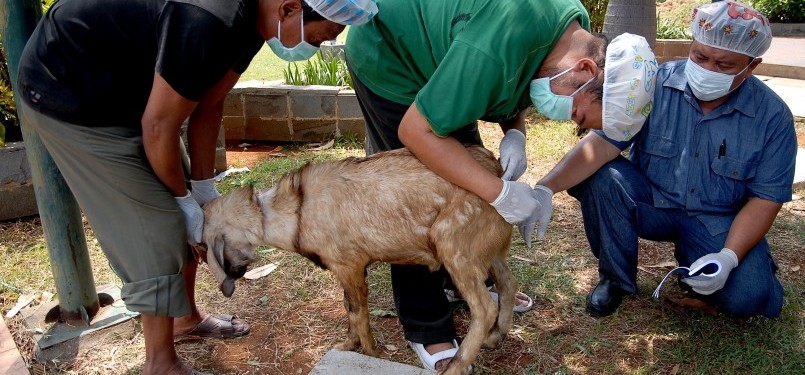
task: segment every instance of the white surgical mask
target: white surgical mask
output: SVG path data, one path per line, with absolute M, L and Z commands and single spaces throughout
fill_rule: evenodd
M 318 49 L 304 40 L 304 30 L 303 17 L 300 16 L 300 21 L 302 41 L 293 47 L 285 47 L 281 41 L 281 33 L 280 22 L 278 22 L 277 30 L 277 37 L 273 37 L 265 42 L 277 56 L 286 61 L 302 61 L 307 60 L 314 56 Z
M 574 67 L 571 67 L 551 77 L 544 77 L 530 81 L 530 97 L 537 111 L 552 120 L 571 120 L 572 114 L 573 96 L 581 90 L 594 79 L 594 77 L 589 80 L 570 95 L 559 95 L 552 92 L 550 88 L 550 81 L 555 79 L 570 71 Z
M 704 101 L 712 101 L 723 97 L 727 95 L 731 92 L 730 88 L 736 76 L 741 74 L 751 65 L 751 61 L 746 67 L 736 74 L 727 74 L 708 70 L 698 65 L 689 58 L 685 67 L 685 75 L 692 92 L 697 99 Z

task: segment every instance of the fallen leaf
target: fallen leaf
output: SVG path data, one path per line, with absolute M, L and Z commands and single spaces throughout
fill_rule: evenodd
M 675 375 L 679 373 L 680 367 L 680 365 L 679 364 L 675 364 L 670 373 L 671 375 Z
M 387 351 L 394 352 L 398 350 L 398 349 L 395 345 L 387 344 L 388 345 L 384 345 L 384 347 Z
M 10 318 L 14 316 L 22 309 L 32 302 L 39 295 L 34 294 L 28 295 L 30 294 L 21 294 L 18 298 L 17 304 L 10 310 L 9 310 L 5 316 L 6 318 Z
M 531 264 L 535 264 L 537 262 L 534 260 L 523 257 L 515 255 L 512 255 L 511 257 L 518 260 Z
M 267 275 L 274 271 L 279 265 L 274 263 L 269 263 L 269 264 L 253 269 L 245 273 L 243 277 L 249 280 L 253 280 L 258 279 Z
M 377 309 L 373 309 L 369 312 L 371 316 L 382 317 L 395 317 L 398 315 L 392 310 Z
M 799 271 L 801 267 L 797 265 L 797 266 L 792 267 L 791 271 L 793 272 L 797 272 Z
M 669 261 L 667 262 L 665 262 L 654 265 L 650 265 L 646 267 L 653 268 L 672 268 L 676 267 L 677 264 L 675 262 Z
M 328 149 L 333 147 L 334 145 L 334 139 L 326 143 L 326 144 L 316 147 L 309 148 L 308 151 L 319 151 Z

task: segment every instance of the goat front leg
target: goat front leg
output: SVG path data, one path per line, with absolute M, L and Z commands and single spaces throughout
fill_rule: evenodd
M 375 357 L 379 356 L 375 341 L 372 335 L 369 323 L 368 302 L 368 288 L 365 281 L 365 267 L 354 270 L 349 270 L 344 268 L 332 269 L 344 290 L 344 303 L 348 317 L 348 336 L 346 340 L 340 344 L 336 345 L 336 349 L 354 351 L 360 343 L 363 353 Z

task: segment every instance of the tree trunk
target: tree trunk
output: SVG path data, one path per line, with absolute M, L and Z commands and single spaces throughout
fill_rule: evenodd
M 619 35 L 625 32 L 644 36 L 652 48 L 655 46 L 657 27 L 656 10 L 656 4 L 655 0 L 610 0 L 607 6 L 602 33 L 607 36 L 610 40 Z

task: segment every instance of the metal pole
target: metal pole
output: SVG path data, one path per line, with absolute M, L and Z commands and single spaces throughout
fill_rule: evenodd
M 35 194 L 51 262 L 51 267 L 59 300 L 60 320 L 74 324 L 89 325 L 89 317 L 94 316 L 99 309 L 99 300 L 95 286 L 78 204 L 72 194 L 47 150 L 35 130 L 28 127 L 23 123 L 17 106 L 28 160 L 30 164 Z M 16 103 L 20 103 L 16 84 L 18 65 L 24 46 L 42 15 L 42 6 L 39 0 L 3 0 L 0 4 L 0 29 Z

